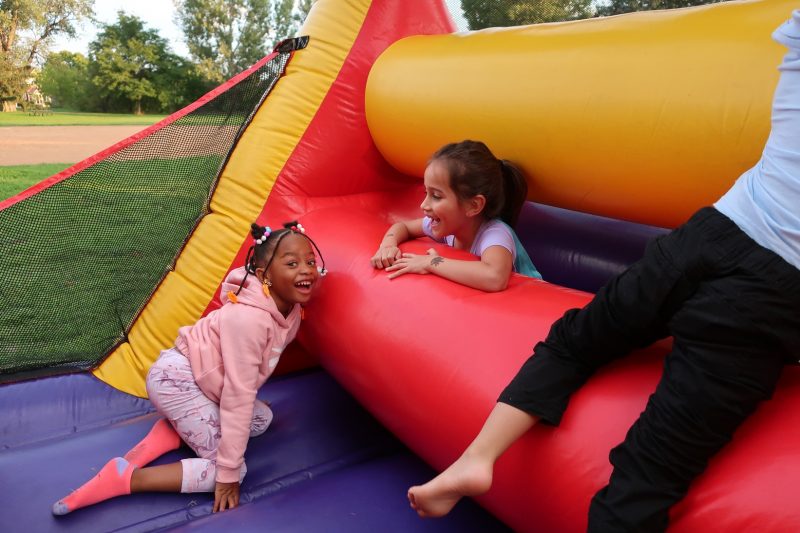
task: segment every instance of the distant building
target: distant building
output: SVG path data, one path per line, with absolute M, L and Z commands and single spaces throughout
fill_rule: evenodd
M 28 82 L 28 86 L 22 96 L 23 108 L 29 110 L 44 110 L 50 108 L 51 98 L 44 95 L 36 84 L 32 78 Z

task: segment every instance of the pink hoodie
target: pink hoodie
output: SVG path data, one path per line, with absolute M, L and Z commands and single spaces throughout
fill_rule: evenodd
M 176 348 L 189 359 L 194 378 L 202 392 L 220 406 L 221 437 L 216 460 L 217 468 L 216 481 L 227 483 L 239 481 L 243 457 L 249 437 L 256 393 L 272 373 L 285 347 L 296 335 L 301 319 L 301 306 L 296 304 L 285 319 L 272 300 L 263 294 L 261 282 L 253 275 L 249 275 L 235 303 L 227 298 L 228 291 L 237 291 L 246 270 L 242 267 L 230 272 L 221 288 L 222 307 L 208 314 L 192 326 L 179 328 Z

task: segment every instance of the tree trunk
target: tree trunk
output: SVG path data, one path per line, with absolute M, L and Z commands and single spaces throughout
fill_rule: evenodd
M 4 102 L 3 100 L 2 112 L 12 112 L 16 111 L 16 107 L 17 103 L 16 100 L 5 100 Z
M 17 23 L 18 23 L 16 13 L 15 13 L 8 28 L 8 33 L 0 37 L 0 44 L 3 52 L 7 53 L 10 52 L 14 44 L 16 35 Z
M 137 100 L 136 102 L 135 111 L 135 115 L 142 115 L 141 104 L 141 100 Z

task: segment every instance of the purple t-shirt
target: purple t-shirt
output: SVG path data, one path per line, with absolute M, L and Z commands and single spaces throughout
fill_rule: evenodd
M 489 247 L 498 245 L 507 249 L 512 255 L 512 261 L 516 261 L 516 251 L 515 240 L 508 227 L 498 219 L 493 219 L 484 222 L 479 229 L 470 249 L 470 253 L 479 256 Z M 423 218 L 422 227 L 424 234 L 429 237 L 438 242 L 442 242 L 452 247 L 454 246 L 454 235 L 449 235 L 440 240 L 434 237 L 431 230 L 431 219 L 427 216 Z

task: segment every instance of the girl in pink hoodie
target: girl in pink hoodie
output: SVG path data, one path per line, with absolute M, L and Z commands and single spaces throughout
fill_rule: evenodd
M 163 351 L 150 370 L 146 382 L 149 398 L 164 418 L 159 420 L 144 439 L 124 456 L 111 459 L 95 477 L 53 506 L 53 514 L 60 515 L 119 495 L 150 491 L 183 492 L 215 492 L 213 512 L 236 507 L 239 501 L 239 486 L 247 470 L 243 458 L 249 438 L 264 433 L 272 420 L 272 412 L 267 404 L 256 399 L 256 393 L 272 373 L 285 347 L 294 339 L 301 320 L 302 308 L 311 298 L 314 285 L 326 269 L 317 267 L 315 252 L 322 258 L 318 248 L 298 222 L 289 222 L 280 231 L 252 224 L 253 245 L 248 252 L 244 266 L 230 272 L 221 288 L 222 306 L 190 326 L 180 328 L 174 347 Z M 164 465 L 142 468 L 156 458 L 180 445 L 182 439 L 199 457 Z

